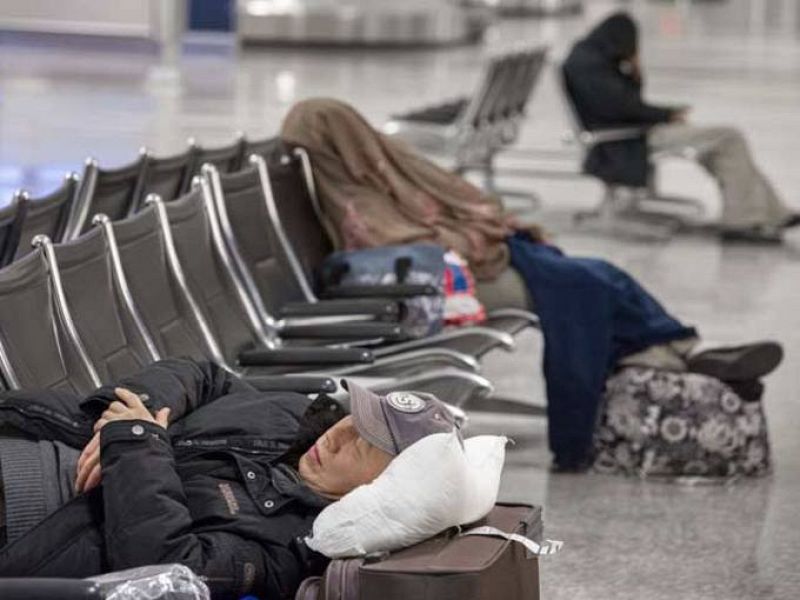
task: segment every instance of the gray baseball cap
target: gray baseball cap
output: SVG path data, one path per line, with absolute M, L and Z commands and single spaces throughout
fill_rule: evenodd
M 351 400 L 351 412 L 355 426 L 361 436 L 375 446 L 394 456 L 421 439 L 431 434 L 458 431 L 458 427 L 452 414 L 445 404 L 433 395 L 420 392 L 402 391 L 392 392 L 382 396 L 363 388 L 350 380 L 343 380 L 342 384 L 349 392 Z

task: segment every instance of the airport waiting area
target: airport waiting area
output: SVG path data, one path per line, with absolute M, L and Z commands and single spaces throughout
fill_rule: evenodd
M 598 599 L 790 600 L 800 591 L 800 310 L 800 3 L 793 0 L 122 0 L 5 0 L 0 7 L 0 600 L 569 600 Z

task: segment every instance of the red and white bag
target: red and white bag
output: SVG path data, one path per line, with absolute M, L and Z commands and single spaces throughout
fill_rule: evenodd
M 444 282 L 445 301 L 444 306 L 444 321 L 446 325 L 464 325 L 481 323 L 486 320 L 486 310 L 475 294 L 476 287 L 474 277 L 465 259 L 454 251 L 450 250 L 444 254 L 445 265 Z

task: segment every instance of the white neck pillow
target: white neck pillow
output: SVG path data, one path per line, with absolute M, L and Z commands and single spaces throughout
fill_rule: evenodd
M 305 540 L 309 547 L 330 558 L 341 558 L 395 550 L 415 544 L 451 527 L 476 521 L 488 514 L 497 500 L 507 438 L 499 436 L 478 436 L 466 440 L 463 449 L 455 433 L 439 433 L 423 438 L 398 455 L 381 475 L 371 483 L 359 487 L 323 510 L 314 522 L 312 536 Z

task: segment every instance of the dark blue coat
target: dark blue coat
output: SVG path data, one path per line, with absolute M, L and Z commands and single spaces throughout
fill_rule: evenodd
M 697 335 L 694 329 L 683 325 L 669 315 L 660 304 L 629 275 L 607 262 L 597 259 L 568 257 L 555 247 L 533 242 L 523 233 L 508 239 L 512 266 L 523 276 L 540 320 L 544 338 L 544 372 L 547 387 L 549 443 L 557 466 L 567 469 L 575 469 L 586 465 L 591 458 L 592 438 L 607 378 L 620 358 L 651 346 Z

